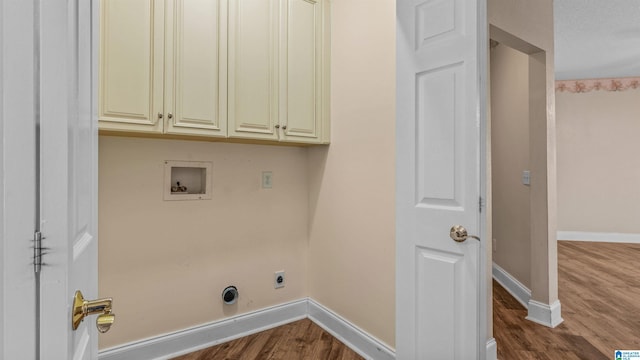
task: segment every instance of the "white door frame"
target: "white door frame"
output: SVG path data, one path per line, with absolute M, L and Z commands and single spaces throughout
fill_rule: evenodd
M 493 306 L 492 289 L 493 285 L 492 266 L 493 262 L 492 257 L 491 222 L 492 203 L 491 190 L 491 154 L 489 150 L 491 143 L 489 89 L 489 25 L 487 0 L 478 0 L 478 45 L 479 103 L 480 138 L 479 143 L 479 153 L 480 195 L 484 201 L 484 206 L 480 214 L 480 236 L 484 241 L 480 251 L 479 297 L 480 301 L 479 306 L 480 325 L 479 333 L 479 344 L 486 344 L 480 358 L 484 360 L 497 360 L 497 345 L 493 335 Z
M 36 1 L 0 0 L 0 232 L 0 337 L 0 359 L 24 359 L 35 358 L 36 349 L 35 278 L 32 260 L 33 253 L 32 242 L 36 225 L 36 128 L 38 101 L 36 94 L 37 74 L 33 71 L 38 59 L 34 51 L 38 33 L 35 9 Z

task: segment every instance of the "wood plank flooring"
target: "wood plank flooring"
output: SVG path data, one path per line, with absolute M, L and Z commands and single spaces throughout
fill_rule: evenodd
M 528 359 L 551 360 L 603 360 L 613 359 L 614 349 L 640 349 L 640 244 L 624 244 L 562 241 L 558 243 L 559 283 L 559 294 L 564 322 L 553 330 L 526 320 L 527 311 L 498 284 L 494 282 L 494 335 L 498 343 L 498 359 L 503 360 L 524 360 Z M 250 360 L 295 360 L 299 359 L 320 360 L 349 360 L 362 358 L 309 320 L 299 321 L 180 357 L 175 360 L 215 360 L 219 359 Z
M 526 320 L 527 311 L 498 284 L 494 282 L 494 336 L 498 344 L 498 359 L 503 360 L 540 359 L 572 359 L 576 360 L 605 359 L 613 359 L 614 349 L 640 349 L 640 268 L 638 264 L 640 260 L 640 244 L 577 242 L 559 241 L 558 246 L 558 260 L 559 294 L 564 322 L 553 330 Z
M 363 360 L 363 358 L 318 326 L 308 319 L 304 319 L 239 339 L 176 358 L 173 360 L 295 360 L 299 359 L 312 360 Z

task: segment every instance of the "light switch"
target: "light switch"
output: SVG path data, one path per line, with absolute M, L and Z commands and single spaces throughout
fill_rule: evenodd
M 525 185 L 530 185 L 530 171 L 528 170 L 524 170 L 522 174 L 522 183 Z
M 271 189 L 273 184 L 273 176 L 271 171 L 263 171 L 262 174 L 262 188 L 265 189 Z

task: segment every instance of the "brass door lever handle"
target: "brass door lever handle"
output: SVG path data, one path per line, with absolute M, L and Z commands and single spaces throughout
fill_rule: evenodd
M 97 328 L 99 332 L 104 333 L 110 329 L 115 320 L 115 314 L 112 313 L 112 298 L 108 298 L 93 300 L 85 300 L 81 292 L 77 290 L 74 297 L 72 312 L 72 329 L 76 330 L 85 317 L 94 314 L 99 314 L 96 323 Z

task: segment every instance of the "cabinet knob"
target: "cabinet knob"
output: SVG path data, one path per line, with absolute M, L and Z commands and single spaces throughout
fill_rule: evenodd
M 275 125 L 275 128 L 278 129 L 280 128 L 280 125 L 276 124 L 278 125 Z
M 283 128 L 284 131 L 285 129 L 286 131 L 287 127 L 285 124 L 282 128 Z
M 163 114 L 162 113 L 158 113 L 158 119 L 162 119 L 163 118 Z
M 173 117 L 172 113 L 170 111 L 167 116 L 168 116 L 168 119 L 172 119 Z

